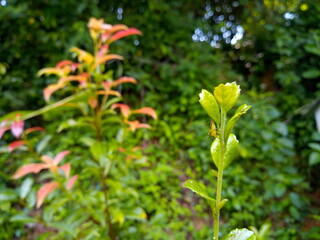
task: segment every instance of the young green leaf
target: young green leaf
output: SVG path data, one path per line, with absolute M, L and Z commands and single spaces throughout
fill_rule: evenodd
M 184 183 L 184 187 L 188 188 L 202 197 L 208 200 L 209 201 L 215 201 L 214 199 L 210 197 L 204 184 L 200 182 L 194 181 L 196 180 L 189 179 Z
M 239 149 L 239 143 L 235 135 L 234 134 L 230 134 L 227 142 L 225 155 L 224 156 L 224 160 L 223 169 L 224 169 L 237 157 Z
M 234 134 L 230 134 L 226 145 L 226 149 L 224 154 L 223 163 L 223 170 L 234 160 L 238 153 L 239 143 Z M 212 159 L 217 168 L 220 170 L 219 168 L 220 150 L 221 146 L 219 137 L 218 139 L 217 137 L 213 142 L 211 146 L 211 153 Z
M 244 229 L 235 229 L 230 232 L 225 239 L 226 240 L 256 240 L 256 235 L 251 231 L 247 229 L 243 228 Z
M 207 90 L 203 89 L 201 93 L 199 94 L 200 98 L 199 102 L 208 114 L 214 121 L 217 125 L 220 123 L 220 116 L 219 107 L 217 102 L 213 94 L 209 93 Z
M 229 135 L 234 127 L 235 124 L 241 116 L 247 112 L 251 107 L 252 106 L 244 104 L 239 107 L 234 115 L 228 122 L 226 126 L 225 134 L 225 138 L 226 140 L 229 136 Z
M 227 112 L 234 106 L 237 101 L 240 94 L 240 86 L 234 82 L 232 83 L 221 84 L 215 88 L 214 92 L 214 96 L 219 104 L 224 111 Z

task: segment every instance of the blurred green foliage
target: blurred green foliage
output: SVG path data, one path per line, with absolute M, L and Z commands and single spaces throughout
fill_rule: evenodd
M 140 223 L 133 219 L 124 223 L 121 239 L 206 239 L 212 235 L 210 211 L 202 200 L 182 188 L 182 183 L 189 178 L 205 179 L 206 186 L 215 176 L 205 174 L 213 166 L 207 148 L 212 140 L 209 136 L 209 120 L 198 102 L 198 94 L 203 87 L 211 91 L 218 83 L 236 81 L 241 85 L 244 94 L 240 102 L 251 104 L 253 108 L 239 123 L 235 130 L 241 142 L 240 158 L 225 171 L 227 188 L 223 195 L 230 199 L 221 218 L 229 220 L 221 226 L 224 234 L 234 227 L 254 226 L 258 229 L 266 222 L 271 224 L 271 229 L 265 239 L 316 239 L 320 237 L 319 218 L 319 155 L 320 135 L 316 131 L 313 113 L 315 105 L 310 104 L 319 95 L 320 33 L 318 26 L 320 15 L 320 3 L 311 0 L 217 1 L 157 1 L 153 0 L 89 1 L 27 1 L 10 0 L 1 2 L 0 9 L 0 93 L 0 115 L 15 109 L 35 109 L 43 105 L 42 88 L 53 81 L 49 78 L 44 81 L 36 78 L 36 72 L 41 68 L 54 65 L 60 60 L 67 58 L 68 49 L 75 45 L 89 49 L 90 44 L 86 26 L 89 17 L 101 17 L 112 24 L 121 23 L 137 28 L 145 34 L 139 38 L 125 39 L 113 46 L 114 50 L 124 56 L 123 73 L 137 78 L 141 84 L 139 90 L 125 89 L 130 105 L 142 106 L 146 103 L 157 110 L 160 120 L 154 125 L 152 132 L 141 132 L 131 140 L 133 145 L 138 139 L 142 139 L 147 147 L 147 167 L 134 169 L 129 175 L 123 175 L 122 182 L 139 191 L 141 206 L 147 213 L 147 221 Z M 35 189 L 31 188 L 25 197 L 21 186 L 28 186 L 28 183 L 12 181 L 10 177 L 21 163 L 28 160 L 28 155 L 8 154 L 2 146 L 0 157 L 0 239 L 47 239 L 46 229 L 55 230 L 34 223 L 31 217 L 37 214 L 31 206 L 35 198 Z M 59 133 L 59 139 L 52 137 L 47 148 L 56 151 L 65 149 L 84 154 L 78 139 L 83 136 L 80 128 L 69 132 Z M 46 124 L 50 119 L 67 118 L 69 114 L 54 112 L 32 121 L 45 125 L 51 135 L 55 137 L 58 123 Z M 64 239 L 72 238 L 67 229 L 56 227 Z M 235 44 L 231 44 L 233 37 L 243 28 L 243 37 Z M 76 224 L 77 216 L 70 215 L 69 224 Z M 50 218 L 50 209 L 58 206 L 54 202 L 48 205 Z M 1 142 L 1 146 L 10 141 L 6 136 Z M 60 217 L 70 214 L 65 210 Z M 83 164 L 80 158 L 77 164 Z

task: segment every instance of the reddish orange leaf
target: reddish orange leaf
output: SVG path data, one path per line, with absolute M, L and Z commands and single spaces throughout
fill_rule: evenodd
M 114 83 L 110 81 L 106 81 L 102 83 L 102 84 L 104 88 L 104 89 L 109 90 L 110 90 L 113 84 Z
M 115 59 L 122 60 L 123 58 L 122 56 L 115 54 L 110 54 L 106 55 L 100 58 L 97 58 L 94 65 L 95 67 L 110 60 Z
M 56 91 L 64 87 L 65 85 L 62 83 L 58 83 L 56 84 L 52 84 L 47 87 L 43 90 L 43 94 L 46 101 L 49 101 L 51 95 Z
M 69 177 L 70 175 L 71 166 L 70 163 L 66 163 L 68 164 L 65 164 L 58 168 L 60 169 L 64 172 L 66 177 Z
M 66 186 L 67 190 L 70 190 L 73 186 L 78 177 L 78 175 L 74 175 L 68 182 Z
M 137 83 L 136 79 L 132 78 L 133 77 L 129 77 L 123 76 L 125 77 L 122 77 L 116 80 L 112 83 L 112 86 L 116 87 L 117 86 L 120 84 L 125 83 L 130 83 L 137 84 Z
M 97 94 L 102 95 L 111 95 L 120 97 L 121 95 L 119 92 L 111 90 L 102 90 L 97 92 L 99 93 Z
M 71 65 L 73 62 L 69 60 L 63 60 L 61 61 L 56 64 L 56 68 L 62 68 L 66 66 Z
M 96 97 L 93 96 L 88 99 L 88 103 L 91 108 L 96 108 L 98 104 L 98 101 Z
M 37 195 L 37 202 L 36 207 L 39 208 L 42 204 L 47 195 L 56 189 L 59 185 L 59 183 L 57 182 L 50 182 L 45 184 L 38 190 Z
M 145 114 L 150 116 L 154 118 L 155 119 L 157 119 L 157 115 L 153 108 L 147 107 L 143 107 L 143 108 L 131 111 L 132 114 Z
M 59 79 L 58 85 L 59 84 L 63 85 L 67 82 L 74 81 L 78 81 L 82 86 L 86 86 L 87 81 L 88 79 L 88 75 L 83 75 L 83 74 L 81 75 L 72 75 Z
M 116 24 L 118 25 L 113 25 L 111 29 L 106 30 L 105 33 L 110 34 L 123 30 L 127 30 L 129 28 L 125 25 L 121 24 Z
M 133 121 L 129 121 L 127 122 L 129 125 L 129 129 L 134 132 L 137 129 L 141 128 L 145 128 L 150 129 L 151 127 L 150 125 L 143 123 L 141 123 L 137 120 Z
M 23 140 L 18 140 L 13 142 L 9 145 L 9 146 L 8 148 L 10 152 L 19 147 L 25 144 L 25 141 Z
M 142 32 L 135 28 L 129 28 L 129 29 L 121 31 L 118 32 L 113 35 L 110 39 L 110 43 L 127 36 L 132 35 L 142 35 Z
M 125 104 L 116 103 L 112 105 L 111 109 L 113 109 L 120 108 L 121 114 L 126 118 L 128 118 L 130 114 L 130 108 L 129 106 Z
M 33 164 L 29 164 L 21 166 L 16 172 L 13 177 L 15 179 L 17 179 L 30 173 L 37 173 L 44 169 L 46 169 L 50 168 L 50 166 L 49 164 L 39 163 L 31 163 Z
M 53 161 L 53 164 L 56 166 L 59 164 L 66 155 L 70 154 L 70 151 L 66 150 L 64 151 L 63 151 L 56 155 L 56 156 Z
M 25 130 L 25 134 L 28 134 L 35 131 L 46 131 L 44 128 L 40 127 L 31 127 L 33 128 L 29 128 Z

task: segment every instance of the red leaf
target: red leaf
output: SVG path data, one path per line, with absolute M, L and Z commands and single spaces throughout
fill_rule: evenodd
M 37 208 L 39 208 L 42 204 L 47 195 L 56 189 L 59 185 L 59 183 L 57 182 L 50 182 L 45 184 L 38 190 L 37 195 Z
M 25 141 L 23 140 L 18 140 L 13 142 L 8 146 L 10 147 L 8 147 L 10 152 L 15 149 L 25 144 Z
M 125 83 L 130 83 L 137 84 L 137 82 L 134 78 L 130 77 L 123 76 L 125 77 L 122 77 L 116 80 L 112 83 L 112 86 L 116 87 L 117 86 L 120 84 Z
M 130 108 L 129 106 L 125 104 L 116 103 L 112 105 L 111 109 L 113 109 L 120 108 L 121 114 L 126 118 L 128 118 L 130 114 Z
M 129 29 L 121 31 L 118 32 L 113 35 L 110 39 L 110 43 L 127 36 L 132 35 L 142 35 L 142 32 L 135 28 L 129 28 Z
M 13 135 L 17 138 L 19 138 L 21 135 L 23 131 L 24 125 L 24 121 L 20 120 L 13 122 L 13 124 L 11 126 L 11 131 Z
M 66 186 L 67 190 L 70 190 L 73 186 L 78 177 L 78 175 L 74 175 L 68 182 Z
M 31 163 L 33 164 L 29 164 L 21 166 L 16 172 L 13 177 L 15 179 L 17 179 L 30 173 L 37 173 L 44 169 L 46 169 L 50 168 L 50 166 L 49 164 L 41 163 Z
M 57 69 L 58 68 L 62 68 L 66 66 L 71 65 L 73 62 L 69 60 L 63 60 L 61 61 L 56 64 Z
M 66 155 L 70 154 L 70 151 L 66 150 L 61 152 L 54 158 L 53 163 L 56 167 Z
M 154 118 L 155 119 L 157 119 L 157 115 L 153 108 L 147 107 L 143 107 L 143 108 L 131 111 L 132 114 L 145 114 L 150 116 Z
M 68 164 L 65 164 L 58 168 L 60 169 L 64 172 L 66 177 L 69 177 L 70 175 L 71 166 L 70 163 L 66 163 Z
M 28 134 L 35 131 L 46 131 L 44 128 L 40 127 L 31 127 L 33 128 L 29 128 L 25 130 L 25 134 Z

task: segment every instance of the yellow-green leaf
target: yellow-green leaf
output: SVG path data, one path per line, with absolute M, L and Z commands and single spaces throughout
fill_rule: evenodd
M 217 125 L 220 123 L 220 113 L 218 104 L 215 98 L 211 93 L 204 89 L 203 89 L 201 93 L 199 95 L 200 99 L 199 101 L 202 106 L 208 114 L 214 121 Z
M 239 143 L 234 134 L 230 134 L 226 145 L 226 149 L 224 154 L 223 165 L 222 163 L 223 169 L 220 169 L 223 170 L 234 160 L 238 153 L 239 145 Z M 213 142 L 211 146 L 211 153 L 212 159 L 217 168 L 220 170 L 219 167 L 220 155 L 220 146 L 221 148 L 220 139 L 218 138 L 216 138 Z
M 244 104 L 239 107 L 234 115 L 228 122 L 226 126 L 225 135 L 225 139 L 228 139 L 229 135 L 234 127 L 235 124 L 241 116 L 245 114 L 251 107 L 252 106 Z
M 215 88 L 214 92 L 214 96 L 221 107 L 225 112 L 227 112 L 234 106 L 237 101 L 240 94 L 240 86 L 233 82 L 234 83 L 221 84 Z

